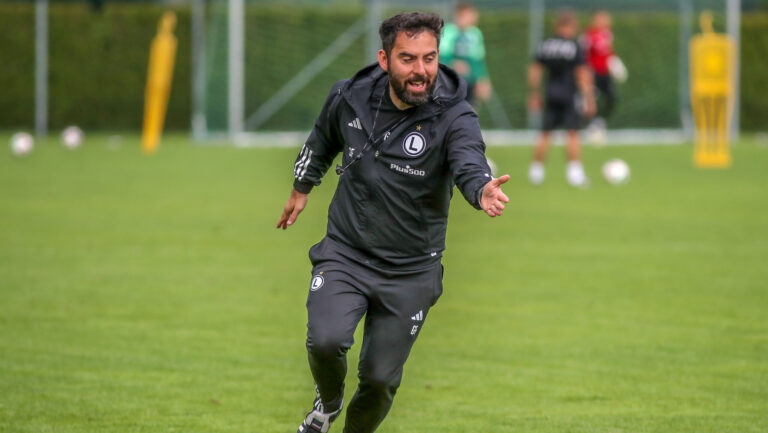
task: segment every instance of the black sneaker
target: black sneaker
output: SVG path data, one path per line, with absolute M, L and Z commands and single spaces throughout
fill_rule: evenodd
M 324 408 L 318 392 L 313 404 L 314 409 L 309 413 L 298 429 L 296 433 L 327 433 L 332 422 L 336 420 L 340 414 L 343 406 L 343 399 L 338 409 L 329 413 L 323 413 Z

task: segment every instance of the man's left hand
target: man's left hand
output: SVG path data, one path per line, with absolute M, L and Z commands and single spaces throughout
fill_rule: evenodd
M 504 194 L 500 186 L 510 180 L 510 175 L 503 175 L 490 181 L 484 186 L 480 202 L 481 208 L 491 217 L 501 216 L 505 207 L 504 204 L 509 202 L 509 198 Z

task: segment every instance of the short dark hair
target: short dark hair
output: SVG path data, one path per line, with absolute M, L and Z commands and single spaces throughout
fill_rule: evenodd
M 388 56 L 394 46 L 397 35 L 401 32 L 405 32 L 407 36 L 412 37 L 424 31 L 430 31 L 435 37 L 439 45 L 441 33 L 444 23 L 443 19 L 437 13 L 417 12 L 411 12 L 407 13 L 400 13 L 383 21 L 379 29 L 379 34 L 382 42 L 382 46 Z
M 457 13 L 462 12 L 466 10 L 475 10 L 475 6 L 470 2 L 462 2 L 464 1 L 457 3 L 456 7 L 455 9 Z
M 574 10 L 569 8 L 562 8 L 557 11 L 556 20 L 556 26 L 571 25 L 578 25 L 578 19 L 576 14 Z

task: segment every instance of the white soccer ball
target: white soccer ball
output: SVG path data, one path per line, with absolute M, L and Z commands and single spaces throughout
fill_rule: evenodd
M 18 132 L 11 137 L 10 144 L 11 150 L 14 155 L 19 156 L 23 156 L 29 154 L 32 150 L 34 146 L 34 139 L 29 133 L 23 132 Z
M 611 159 L 604 164 L 602 168 L 603 175 L 607 182 L 613 185 L 620 185 L 629 181 L 630 177 L 630 169 L 627 163 L 620 159 Z
M 62 131 L 61 137 L 61 141 L 64 146 L 68 149 L 73 150 L 79 147 L 82 143 L 84 137 L 84 133 L 79 127 L 75 126 L 69 126 Z

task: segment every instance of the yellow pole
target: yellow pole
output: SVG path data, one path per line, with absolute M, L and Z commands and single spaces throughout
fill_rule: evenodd
M 733 89 L 731 77 L 734 72 L 734 44 L 727 35 L 718 34 L 713 31 L 711 11 L 704 11 L 699 18 L 703 33 L 693 37 L 690 42 L 691 100 L 695 125 L 694 164 L 700 168 L 728 168 L 732 161 L 730 151 L 729 133 L 733 107 Z
M 177 40 L 173 33 L 176 25 L 176 15 L 172 12 L 166 12 L 162 17 L 159 24 L 158 32 L 151 44 L 147 81 L 145 92 L 145 102 L 142 138 L 142 150 L 146 155 L 156 152 L 161 136 L 171 87 L 174 64 L 177 46 Z

